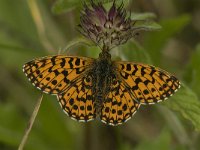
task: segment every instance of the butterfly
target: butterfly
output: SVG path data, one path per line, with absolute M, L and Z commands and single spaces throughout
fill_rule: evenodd
M 58 55 L 45 57 L 33 60 L 27 63 L 23 67 L 23 71 L 33 85 L 43 92 L 49 94 L 56 95 L 59 102 L 64 112 L 73 119 L 83 122 L 88 122 L 98 117 L 106 124 L 115 126 L 123 123 L 130 119 L 136 112 L 142 104 L 153 104 L 165 100 L 174 94 L 180 86 L 180 82 L 176 77 L 161 69 L 150 65 L 125 61 L 111 61 L 111 55 L 107 52 L 102 52 L 97 59 L 85 57 Z

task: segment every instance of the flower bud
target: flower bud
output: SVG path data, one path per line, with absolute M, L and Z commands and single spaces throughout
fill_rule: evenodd
M 88 5 L 84 4 L 84 9 L 81 14 L 79 28 L 80 26 L 80 32 L 86 37 L 90 39 L 97 45 L 102 49 L 110 50 L 112 48 L 125 43 L 130 39 L 135 36 L 140 28 L 141 27 L 135 27 L 134 25 L 136 21 L 137 20 L 131 20 L 129 15 L 127 18 L 127 14 L 123 4 L 117 7 L 115 3 L 115 1 L 109 10 L 107 11 L 102 4 L 103 3 L 97 3 L 91 2 L 91 7 L 88 7 Z

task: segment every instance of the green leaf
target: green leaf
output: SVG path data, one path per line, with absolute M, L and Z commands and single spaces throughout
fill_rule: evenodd
M 145 12 L 147 13 L 131 13 L 131 20 L 143 20 L 152 19 L 156 18 L 156 15 L 155 14 L 150 12 Z
M 200 88 L 200 66 L 199 68 L 200 64 L 200 44 L 198 45 L 197 45 L 196 49 L 192 55 L 190 59 L 189 63 L 186 69 L 186 71 L 184 77 L 189 86 L 197 93 L 200 98 L 200 92 L 199 94 Z
M 186 119 L 190 121 L 194 126 L 196 130 L 200 131 L 200 102 L 195 93 L 185 85 L 183 83 L 182 86 L 179 90 L 172 98 L 174 100 L 170 101 L 166 101 L 166 105 L 173 110 L 180 112 L 181 115 Z
M 135 20 L 136 21 L 134 25 L 135 28 L 137 28 L 137 30 L 160 30 L 162 27 L 151 19 L 157 18 L 155 17 L 157 16 L 153 13 L 148 12 L 146 13 L 131 13 L 131 20 Z
M 148 31 L 159 30 L 162 28 L 160 25 L 153 21 L 147 21 L 149 20 L 145 21 L 137 21 L 134 25 L 134 27 L 138 28 L 138 30 L 144 30 Z
M 188 15 L 184 15 L 171 19 L 167 19 L 163 20 L 159 23 L 162 27 L 162 30 L 158 31 L 160 32 L 155 32 L 152 34 L 148 34 L 145 39 L 144 42 L 144 46 L 146 50 L 147 48 L 151 57 L 154 61 L 155 64 L 159 64 L 159 63 L 161 59 L 161 51 L 163 47 L 164 47 L 166 42 L 167 42 L 169 38 L 173 36 L 182 30 L 190 21 L 191 17 Z

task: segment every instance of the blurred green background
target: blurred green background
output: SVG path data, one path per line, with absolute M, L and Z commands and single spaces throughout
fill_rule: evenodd
M 137 13 L 146 13 L 138 16 L 153 19 L 162 26 L 162 30 L 150 32 L 144 32 L 137 37 L 135 41 L 131 41 L 126 44 L 112 50 L 112 55 L 121 59 L 126 60 L 146 63 L 158 66 L 174 74 L 180 79 L 183 84 L 182 88 L 171 98 L 164 102 L 156 105 L 142 106 L 133 118 L 125 124 L 115 127 L 107 126 L 98 120 L 87 123 L 81 123 L 73 121 L 63 113 L 55 97 L 45 94 L 39 112 L 29 136 L 28 140 L 25 146 L 25 150 L 77 150 L 81 149 L 86 150 L 148 150 L 166 150 L 170 149 L 179 150 L 191 150 L 200 149 L 200 67 L 200 1 L 196 0 L 130 0 L 124 2 L 127 10 L 133 12 L 132 17 Z M 55 54 L 59 54 L 60 50 L 67 49 L 63 54 L 70 55 L 86 56 L 97 58 L 100 51 L 97 47 L 84 45 L 83 40 L 77 29 L 77 26 L 82 6 L 82 1 L 74 0 L 0 0 L 0 150 L 12 150 L 17 149 L 34 108 L 37 100 L 40 96 L 41 92 L 32 86 L 22 72 L 22 67 L 24 63 L 38 57 Z

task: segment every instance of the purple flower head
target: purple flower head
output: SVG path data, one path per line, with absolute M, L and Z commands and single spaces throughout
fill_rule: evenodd
M 121 44 L 123 44 L 127 42 L 130 38 L 134 37 L 136 33 L 137 27 L 134 27 L 135 20 L 131 20 L 130 17 L 127 17 L 127 14 L 123 4 L 119 5 L 121 6 L 116 6 L 115 1 L 109 10 L 107 11 L 104 7 L 100 2 L 96 4 L 93 2 L 91 2 L 91 7 L 85 4 L 84 9 L 81 14 L 79 28 L 80 26 L 80 32 L 86 37 L 90 39 L 102 49 L 106 47 L 107 51 Z

